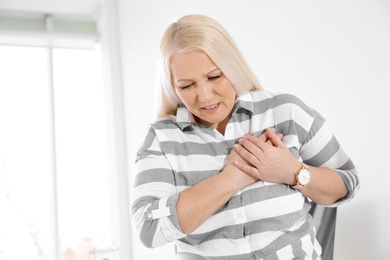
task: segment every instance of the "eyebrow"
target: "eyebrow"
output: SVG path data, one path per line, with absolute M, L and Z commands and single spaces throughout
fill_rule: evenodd
M 214 72 L 215 71 L 220 70 L 220 69 L 216 67 L 216 68 L 213 69 L 206 73 L 205 75 L 207 75 Z M 188 79 L 179 79 L 174 82 L 188 81 L 192 81 Z

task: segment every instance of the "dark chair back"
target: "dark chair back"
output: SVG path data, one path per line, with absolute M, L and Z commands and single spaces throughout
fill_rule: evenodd
M 311 201 L 312 206 L 309 212 L 313 217 L 314 221 L 314 225 L 316 229 L 317 233 L 316 237 L 322 247 L 322 260 L 333 260 L 334 247 L 335 235 L 336 223 L 337 211 L 337 207 L 325 207 L 317 204 Z

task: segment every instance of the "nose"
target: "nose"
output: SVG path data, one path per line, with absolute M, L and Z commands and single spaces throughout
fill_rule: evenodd
M 202 83 L 198 83 L 197 88 L 197 96 L 199 101 L 202 102 L 207 102 L 212 99 L 212 98 L 214 94 L 213 86 L 204 82 Z

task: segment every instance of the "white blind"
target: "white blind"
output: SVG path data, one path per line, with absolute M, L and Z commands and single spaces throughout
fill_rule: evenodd
M 44 46 L 72 48 L 93 48 L 98 41 L 98 32 L 96 22 L 94 18 L 86 15 L 50 14 L 34 12 L 10 11 L 0 10 L 0 44 L 4 44 L 28 46 Z M 48 28 L 48 19 L 50 19 L 50 28 Z

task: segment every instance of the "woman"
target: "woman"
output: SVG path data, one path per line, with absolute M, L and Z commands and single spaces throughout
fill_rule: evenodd
M 359 187 L 359 180 L 353 163 L 343 151 L 328 127 L 323 117 L 294 96 L 286 94 L 273 94 L 263 90 L 229 35 L 219 23 L 205 16 L 189 15 L 172 24 L 166 31 L 162 39 L 160 51 L 161 101 L 158 119 L 152 124 L 138 153 L 136 163 L 137 172 L 132 193 L 132 221 L 141 241 L 148 247 L 155 247 L 174 241 L 180 259 L 321 259 L 321 248 L 316 239 L 312 218 L 308 213 L 311 200 L 323 205 L 335 206 L 352 199 Z

